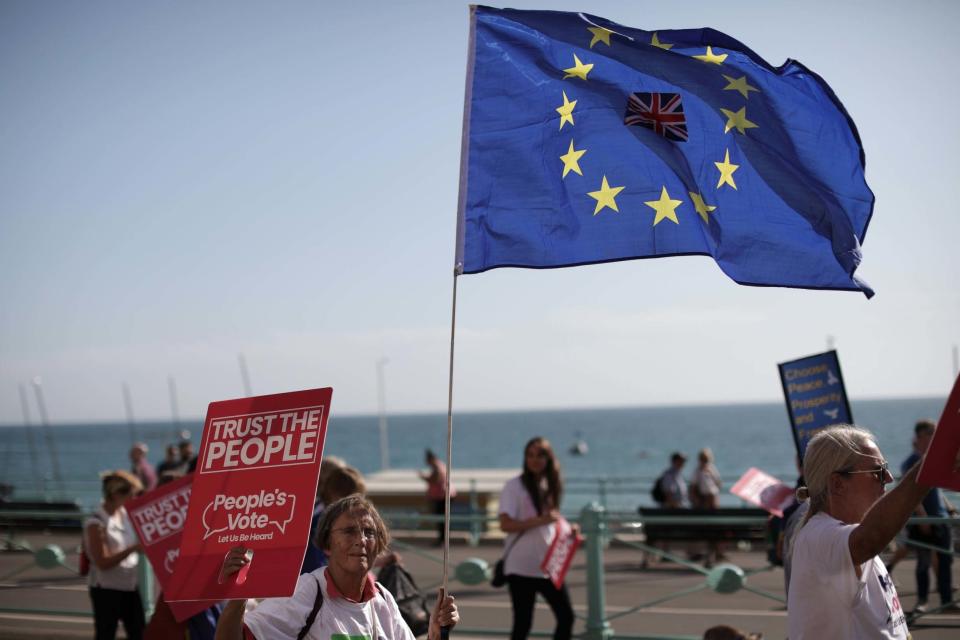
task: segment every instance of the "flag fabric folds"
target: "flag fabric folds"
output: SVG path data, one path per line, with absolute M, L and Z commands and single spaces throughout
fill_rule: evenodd
M 869 298 L 874 292 L 855 275 L 875 199 L 864 178 L 864 155 L 854 123 L 825 81 L 795 60 L 774 68 L 737 40 L 712 29 L 643 31 L 584 14 L 476 8 L 472 9 L 457 236 L 456 273 L 477 273 L 499 267 L 551 268 L 650 257 L 709 254 L 735 282 L 750 285 L 863 291 Z

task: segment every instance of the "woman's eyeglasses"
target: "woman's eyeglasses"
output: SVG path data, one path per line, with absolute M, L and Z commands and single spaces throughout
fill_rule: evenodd
M 839 471 L 842 475 L 865 474 L 873 474 L 876 479 L 882 484 L 886 484 L 889 471 L 889 463 L 885 461 L 877 468 L 865 470 L 851 470 Z
M 366 540 L 376 540 L 377 534 L 377 530 L 371 527 L 359 528 L 355 526 L 350 526 L 332 530 L 350 539 L 354 539 L 359 536 Z

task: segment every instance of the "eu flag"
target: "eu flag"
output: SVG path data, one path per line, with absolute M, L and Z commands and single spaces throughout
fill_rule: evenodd
M 585 14 L 476 8 L 472 9 L 457 242 L 457 273 L 476 273 L 499 267 L 551 268 L 651 257 L 709 254 L 735 282 L 750 285 L 863 291 L 869 298 L 874 292 L 854 274 L 861 260 L 861 247 L 875 199 L 864 178 L 864 155 L 854 123 L 825 81 L 795 60 L 775 68 L 737 40 L 712 29 L 644 31 Z

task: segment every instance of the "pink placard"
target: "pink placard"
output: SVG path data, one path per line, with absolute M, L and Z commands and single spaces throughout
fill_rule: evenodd
M 756 468 L 750 468 L 729 491 L 734 495 L 761 508 L 778 517 L 783 517 L 783 510 L 791 505 L 794 499 L 795 492 L 793 488 L 783 483 L 776 478 Z
M 558 589 L 562 587 L 567 573 L 577 550 L 582 542 L 580 536 L 574 533 L 569 523 L 564 518 L 560 518 L 555 524 L 556 532 L 553 540 L 541 564 L 541 568 L 548 576 L 553 583 Z

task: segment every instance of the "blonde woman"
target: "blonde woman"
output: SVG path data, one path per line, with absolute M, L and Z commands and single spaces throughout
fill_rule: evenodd
M 125 470 L 115 470 L 102 474 L 102 490 L 103 500 L 100 507 L 84 524 L 83 547 L 90 561 L 88 581 L 94 616 L 96 640 L 112 640 L 116 635 L 118 622 L 122 621 L 128 640 L 139 640 L 143 634 L 145 618 L 138 588 L 138 565 L 141 546 L 123 504 L 143 489 L 140 479 Z
M 908 638 L 906 619 L 892 580 L 878 555 L 896 535 L 930 488 L 915 482 L 922 460 L 906 473 L 894 489 L 885 493 L 885 486 L 893 480 L 887 463 L 870 432 L 854 426 L 838 425 L 821 430 L 810 442 L 805 453 L 802 472 L 807 485 L 798 489 L 798 498 L 809 501 L 809 509 L 792 545 L 792 569 L 788 599 L 788 635 L 791 640 L 821 640 L 827 638 Z

